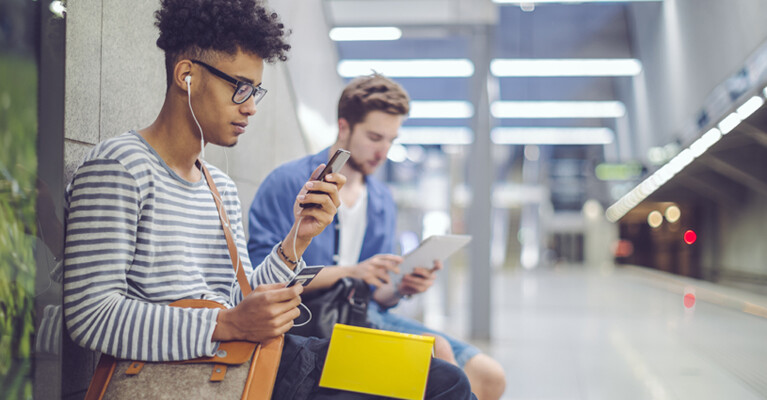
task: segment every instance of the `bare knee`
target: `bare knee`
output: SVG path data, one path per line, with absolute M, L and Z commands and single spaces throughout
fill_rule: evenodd
M 505 390 L 506 384 L 505 373 L 502 366 L 495 360 L 484 354 L 480 353 L 469 360 L 463 368 L 470 381 L 473 391 L 479 400 L 495 400 L 500 399 Z
M 430 334 L 426 333 L 422 336 L 430 336 L 435 338 L 434 353 L 434 357 L 441 359 L 450 363 L 457 366 L 457 362 L 455 358 L 451 347 L 449 342 L 444 338 L 438 335 Z

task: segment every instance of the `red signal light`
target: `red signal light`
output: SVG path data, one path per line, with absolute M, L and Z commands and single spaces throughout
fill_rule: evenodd
M 697 239 L 697 237 L 696 233 L 692 230 L 686 230 L 684 234 L 684 240 L 686 244 L 690 245 L 694 243 Z
M 692 293 L 688 293 L 684 295 L 683 300 L 684 306 L 687 308 L 691 308 L 694 306 L 695 302 L 695 295 Z

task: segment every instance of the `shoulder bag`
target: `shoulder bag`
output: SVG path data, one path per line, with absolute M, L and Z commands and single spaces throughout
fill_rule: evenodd
M 127 399 L 133 400 L 142 398 L 161 399 L 219 398 L 259 400 L 270 399 L 282 352 L 284 335 L 265 342 L 257 343 L 242 341 L 221 342 L 215 356 L 175 362 L 146 362 L 117 359 L 108 355 L 102 354 L 86 395 L 85 400 L 110 399 Z M 214 182 L 204 164 L 200 161 L 203 173 L 214 196 L 231 258 L 243 296 L 251 292 L 251 288 L 243 270 L 231 232 L 227 228 L 229 221 Z M 226 308 L 219 303 L 209 300 L 184 299 L 171 303 L 170 306 L 192 308 Z

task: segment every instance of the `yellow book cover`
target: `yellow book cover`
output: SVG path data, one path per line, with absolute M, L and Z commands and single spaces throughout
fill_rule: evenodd
M 327 355 L 319 385 L 324 387 L 404 399 L 423 399 L 435 338 L 431 337 L 336 324 L 332 334 Z

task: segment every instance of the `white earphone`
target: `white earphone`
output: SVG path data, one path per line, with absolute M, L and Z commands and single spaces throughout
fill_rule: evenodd
M 202 128 L 197 120 L 191 105 L 191 92 L 190 88 L 191 80 L 191 75 L 187 75 L 184 79 L 187 85 L 188 102 L 191 114 L 200 131 L 201 137 L 201 158 L 204 158 L 204 137 Z M 234 233 L 229 222 L 221 218 L 222 221 L 226 229 L 228 229 L 233 236 Z M 237 279 L 234 279 L 230 288 L 230 293 L 234 293 L 234 287 L 237 283 Z M 213 196 L 218 198 L 217 208 L 219 207 L 219 203 L 223 208 L 223 201 L 211 191 Z M 311 313 L 308 308 L 302 304 L 309 314 L 309 321 L 302 323 L 304 325 L 311 320 Z M 237 268 L 239 268 L 241 264 L 239 261 L 239 251 L 237 254 Z M 224 210 L 219 210 L 219 214 L 227 212 Z M 238 271 L 239 270 L 235 270 L 235 277 Z M 303 326 L 301 325 L 295 325 L 298 326 Z
M 200 131 L 201 137 L 201 157 L 204 158 L 204 137 L 202 128 L 197 120 L 191 105 L 191 91 L 190 87 L 191 81 L 191 75 L 187 75 L 184 79 L 187 85 L 188 102 L 191 114 Z

